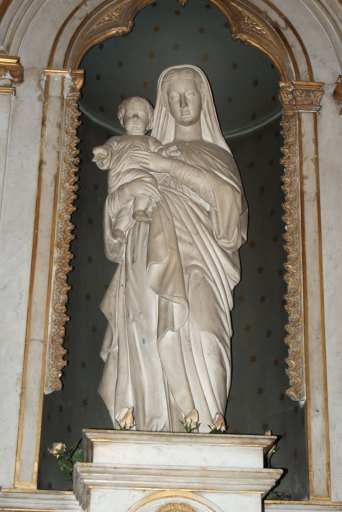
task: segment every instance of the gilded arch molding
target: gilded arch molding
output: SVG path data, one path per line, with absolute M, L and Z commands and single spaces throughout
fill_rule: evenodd
M 283 186 L 285 197 L 283 218 L 286 226 L 285 241 L 285 249 L 288 255 L 285 267 L 285 280 L 287 284 L 286 304 L 289 320 L 285 327 L 287 332 L 285 341 L 289 348 L 287 360 L 289 383 L 288 396 L 294 400 L 305 400 L 303 305 L 301 245 L 300 191 L 299 168 L 299 117 L 301 112 L 317 112 L 323 92 L 322 83 L 298 81 L 300 75 L 298 65 L 284 35 L 280 34 L 279 26 L 257 9 L 250 0 L 211 0 L 227 17 L 234 38 L 239 41 L 253 45 L 268 55 L 279 69 L 283 80 L 280 90 L 280 97 L 283 107 L 283 116 L 282 127 L 284 142 L 282 163 L 284 167 Z M 77 103 L 83 82 L 80 71 L 77 71 L 82 57 L 91 46 L 110 37 L 129 33 L 133 26 L 135 15 L 153 0 L 120 0 L 102 3 L 84 18 L 72 36 L 66 50 L 63 69 L 71 69 L 72 86 L 67 89 L 64 114 L 65 126 L 62 151 L 64 155 L 63 164 L 61 169 L 54 255 L 52 283 L 52 296 L 45 389 L 47 393 L 61 389 L 61 372 L 66 363 L 64 357 L 63 339 L 67 320 L 66 309 L 68 287 L 67 282 L 67 275 L 71 268 L 69 263 L 72 256 L 69 249 L 72 238 L 72 228 L 71 217 L 75 196 L 78 166 L 77 151 L 77 130 L 79 113 Z M 53 63 L 55 50 L 63 33 L 61 29 L 56 39 L 49 62 Z M 311 77 L 310 65 L 308 61 L 307 72 Z
M 301 79 L 298 65 L 290 47 L 277 25 L 249 0 L 210 0 L 227 18 L 233 36 L 235 40 L 253 45 L 268 55 L 278 68 L 284 81 L 296 79 Z M 102 3 L 95 9 L 82 21 L 73 35 L 66 50 L 63 67 L 67 69 L 77 69 L 86 51 L 94 45 L 110 37 L 129 33 L 134 25 L 134 18 L 137 13 L 152 2 L 152 0 L 116 0 Z M 309 60 L 307 74 L 312 78 Z M 183 6 L 188 2 L 180 2 Z

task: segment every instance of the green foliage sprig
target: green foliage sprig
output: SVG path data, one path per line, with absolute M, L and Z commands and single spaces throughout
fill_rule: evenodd
M 62 442 L 53 443 L 52 447 L 48 449 L 50 454 L 57 459 L 57 463 L 59 468 L 63 473 L 67 480 L 72 480 L 73 472 L 73 467 L 76 462 L 83 462 L 83 449 L 79 447 L 81 443 L 81 439 L 74 444 L 69 449 L 66 444 Z

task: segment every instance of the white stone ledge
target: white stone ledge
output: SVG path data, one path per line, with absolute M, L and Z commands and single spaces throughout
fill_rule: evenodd
M 135 489 L 160 490 L 167 489 L 184 489 L 191 491 L 209 492 L 213 491 L 224 492 L 240 492 L 245 491 L 263 494 L 273 487 L 282 474 L 282 470 L 272 469 L 252 469 L 240 468 L 222 469 L 218 468 L 212 469 L 198 469 L 191 466 L 187 467 L 171 466 L 164 468 L 157 466 L 132 467 L 132 466 L 113 467 L 109 465 L 78 463 L 74 472 L 74 488 L 77 496 L 81 489 L 87 488 L 92 489 L 96 487 L 103 489 L 122 489 L 126 488 Z
M 19 491 L 10 489 L 0 492 L 0 510 L 6 512 L 20 511 L 20 510 L 29 512 L 42 511 L 61 512 L 67 510 L 72 510 L 80 512 L 81 508 L 75 496 L 72 492 L 56 491 Z M 284 502 L 268 501 L 264 501 L 264 512 L 329 512 L 342 511 L 342 503 L 338 502 L 312 502 L 288 501 Z
M 7 511 L 19 510 L 32 511 L 52 511 L 56 512 L 70 510 L 80 511 L 80 506 L 75 496 L 72 492 L 54 491 L 28 491 L 4 490 L 0 494 L 0 511 Z
M 264 455 L 272 446 L 277 438 L 273 436 L 217 435 L 203 434 L 185 434 L 154 432 L 145 432 L 102 430 L 84 430 L 85 461 L 103 464 L 139 466 L 143 466 L 147 463 L 152 466 L 190 466 L 199 468 L 206 467 L 219 467 L 223 469 L 240 467 L 249 468 L 262 468 L 264 464 Z

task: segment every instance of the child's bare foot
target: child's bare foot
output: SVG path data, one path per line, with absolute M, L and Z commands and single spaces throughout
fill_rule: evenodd
M 151 219 L 147 213 L 143 210 L 137 210 L 133 212 L 133 218 L 138 221 L 141 222 L 146 222 L 150 223 L 151 221 Z

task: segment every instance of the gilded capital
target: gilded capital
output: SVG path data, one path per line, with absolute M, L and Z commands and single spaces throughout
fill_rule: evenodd
M 23 67 L 20 63 L 19 57 L 10 56 L 6 55 L 0 55 L 0 93 L 15 93 L 15 89 L 14 85 L 22 83 L 24 78 Z
M 67 95 L 68 97 L 72 97 L 76 99 L 78 99 L 79 95 L 84 83 L 84 74 L 83 70 L 73 70 L 75 71 L 70 71 L 69 75 L 70 77 L 69 87 L 67 91 Z
M 293 82 L 280 82 L 280 89 L 279 98 L 285 111 L 310 112 L 318 112 L 322 109 L 320 104 L 324 91 L 324 82 L 319 82 L 291 81 Z
M 342 75 L 339 75 L 339 76 L 336 82 L 336 86 L 333 95 L 334 99 L 339 103 L 342 104 Z

